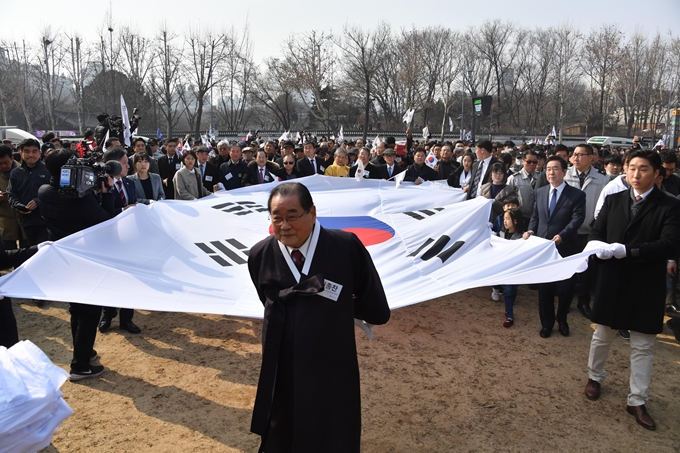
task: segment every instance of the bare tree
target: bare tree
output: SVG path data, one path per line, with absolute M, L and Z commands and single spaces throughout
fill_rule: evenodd
M 249 118 L 249 97 L 252 91 L 252 84 L 255 74 L 255 65 L 253 61 L 253 48 L 249 33 L 249 29 L 247 26 L 240 37 L 233 27 L 226 40 L 227 44 L 224 54 L 224 64 L 220 68 L 218 88 L 219 94 L 218 106 L 217 110 L 220 117 L 224 122 L 227 129 L 232 130 L 239 130 L 244 128 Z
M 279 59 L 273 58 L 269 58 L 264 61 L 264 71 L 255 77 L 251 95 L 258 101 L 273 115 L 275 119 L 272 123 L 275 129 L 279 129 L 290 130 L 293 118 L 294 109 L 293 96 L 293 88 L 284 67 Z
M 45 105 L 45 111 L 47 124 L 50 129 L 55 130 L 56 128 L 55 108 L 60 104 L 63 99 L 65 88 L 64 81 L 60 76 L 61 67 L 65 54 L 59 34 L 55 32 L 49 26 L 42 30 L 40 37 L 40 41 L 41 45 L 39 55 L 37 59 L 39 68 L 38 75 L 43 93 L 43 98 Z
M 564 23 L 556 29 L 548 29 L 556 39 L 555 46 L 554 72 L 557 88 L 557 97 L 559 105 L 558 122 L 558 142 L 561 143 L 564 129 L 564 124 L 567 112 L 565 105 L 571 101 L 575 93 L 575 88 L 581 76 L 580 71 L 581 66 L 580 59 L 583 54 L 581 50 L 583 36 L 577 31 L 572 28 L 570 24 Z
M 333 70 L 336 59 L 333 50 L 331 37 L 322 32 L 313 31 L 309 33 L 297 36 L 293 35 L 288 38 L 284 46 L 285 71 L 290 75 L 290 83 L 311 117 L 320 122 L 329 130 L 331 129 L 331 116 L 333 105 L 333 98 L 329 95 L 333 87 Z
M 605 101 L 607 99 L 612 86 L 613 76 L 618 66 L 621 62 L 621 57 L 620 46 L 622 38 L 622 33 L 617 25 L 608 25 L 597 30 L 593 30 L 587 38 L 585 43 L 582 64 L 584 70 L 589 77 L 592 86 L 596 89 L 598 94 L 597 108 L 598 122 L 601 121 L 601 133 L 604 134 L 606 122 Z
M 441 127 L 441 140 L 444 140 L 446 120 L 449 114 L 449 110 L 453 104 L 456 91 L 455 86 L 457 79 L 464 69 L 460 44 L 460 37 L 457 33 L 451 32 L 446 37 L 442 47 L 441 59 L 442 59 L 437 72 L 438 76 L 436 80 L 436 93 L 443 105 L 444 109 Z
M 352 86 L 363 93 L 364 114 L 363 129 L 363 140 L 367 139 L 370 109 L 372 101 L 372 89 L 374 82 L 374 78 L 378 70 L 383 63 L 385 54 L 390 42 L 390 29 L 387 24 L 381 23 L 372 31 L 364 31 L 360 27 L 345 25 L 344 30 L 344 39 L 337 39 L 336 44 L 343 50 L 343 65 L 347 79 Z
M 149 89 L 158 105 L 160 113 L 166 122 L 166 133 L 168 137 L 172 136 L 173 130 L 179 119 L 179 113 L 177 108 L 180 102 L 179 93 L 181 89 L 179 75 L 183 62 L 183 49 L 177 46 L 177 35 L 171 32 L 165 23 L 159 30 L 154 40 L 154 53 L 157 57 L 156 62 L 151 69 L 151 77 L 149 83 Z
M 85 130 L 84 119 L 84 100 L 83 91 L 86 75 L 85 70 L 85 66 L 90 54 L 82 38 L 77 33 L 71 36 L 67 36 L 67 63 L 65 66 L 65 70 L 72 82 L 72 90 L 75 108 L 77 115 L 79 132 L 82 136 Z

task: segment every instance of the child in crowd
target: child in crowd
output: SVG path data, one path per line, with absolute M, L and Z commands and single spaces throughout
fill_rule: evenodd
M 492 229 L 494 233 L 498 234 L 501 230 L 503 226 L 503 220 L 505 212 L 512 208 L 519 208 L 519 200 L 515 194 L 511 194 L 503 200 L 503 211 L 504 213 L 497 216 L 493 223 Z
M 505 211 L 503 215 L 503 228 L 499 235 L 502 238 L 510 240 L 521 239 L 524 232 L 523 216 L 519 208 L 514 207 Z M 518 285 L 503 285 L 503 294 L 505 306 L 505 320 L 502 325 L 507 328 L 511 327 L 514 323 L 514 306 Z

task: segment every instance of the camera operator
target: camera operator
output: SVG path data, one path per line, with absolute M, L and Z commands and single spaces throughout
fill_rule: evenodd
M 109 129 L 108 120 L 108 114 L 102 113 L 96 116 L 99 123 L 95 128 L 94 133 L 94 137 L 96 142 L 98 146 L 102 146 L 106 134 Z
M 42 216 L 46 222 L 49 240 L 55 241 L 112 218 L 115 216 L 114 195 L 102 182 L 100 198 L 92 190 L 80 198 L 72 198 L 62 197 L 59 193 L 59 185 L 61 169 L 73 155 L 73 151 L 61 149 L 48 152 L 45 158 L 45 165 L 51 177 L 49 184 L 41 186 L 38 192 L 38 202 Z M 89 363 L 98 356 L 93 348 L 102 307 L 77 303 L 71 303 L 69 308 L 74 349 L 70 372 L 70 381 L 76 381 L 101 375 L 104 370 L 103 366 Z M 109 175 L 108 182 L 110 187 L 113 182 Z
M 103 157 L 103 162 L 116 161 L 121 163 L 121 172 L 113 177 L 114 209 L 117 214 L 137 204 L 137 196 L 134 182 L 127 177 L 128 169 L 128 156 L 123 148 L 114 147 L 108 150 Z M 141 333 L 141 329 L 132 322 L 134 310 L 123 308 L 120 311 L 120 325 L 121 329 L 126 330 L 130 333 L 136 334 Z M 117 308 L 111 307 L 105 307 L 103 311 L 104 313 L 99 325 L 100 332 L 104 332 L 110 328 L 112 319 L 117 315 Z

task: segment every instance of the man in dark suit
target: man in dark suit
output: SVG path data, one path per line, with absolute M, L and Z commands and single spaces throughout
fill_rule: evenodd
M 492 156 L 493 145 L 489 140 L 479 142 L 476 146 L 476 151 L 477 161 L 473 165 L 471 170 L 470 187 L 467 193 L 467 199 L 476 198 L 480 193 L 480 189 L 482 185 L 490 181 L 491 167 L 494 163 L 499 162 L 497 159 Z
M 356 453 L 360 451 L 361 423 L 361 406 L 359 374 L 355 341 L 355 319 L 374 324 L 385 324 L 391 315 L 380 279 L 368 251 L 354 234 L 320 227 L 311 195 L 304 185 L 296 183 L 282 183 L 272 190 L 267 204 L 274 234 L 252 246 L 248 261 L 250 275 L 264 308 L 262 364 L 253 412 L 251 431 L 263 437 L 260 452 L 288 452 L 299 451 Z
M 244 178 L 244 185 L 254 185 L 274 182 L 278 179 L 275 175 L 281 168 L 274 162 L 268 160 L 266 152 L 263 150 L 258 150 L 256 154 L 256 158 L 247 165 L 246 174 Z
M 106 152 L 103 157 L 103 161 L 107 162 L 111 160 L 120 162 L 122 168 L 121 173 L 113 177 L 114 210 L 118 214 L 135 205 L 137 201 L 135 185 L 133 181 L 126 177 L 128 170 L 128 161 L 127 156 L 123 148 L 114 147 Z M 132 322 L 132 318 L 134 313 L 134 309 L 122 308 L 120 311 L 120 328 L 134 334 L 141 333 L 141 329 Z M 111 324 L 111 320 L 117 315 L 117 309 L 113 307 L 105 307 L 103 311 L 103 315 L 99 325 L 99 331 L 103 332 L 109 329 Z
M 388 148 L 384 152 L 382 156 L 385 161 L 385 165 L 378 165 L 377 168 L 379 179 L 383 179 L 388 180 L 393 177 L 406 170 L 405 168 L 400 166 L 396 164 L 396 151 Z
M 314 143 L 310 142 L 306 142 L 303 149 L 305 156 L 304 158 L 300 159 L 296 162 L 296 168 L 300 177 L 309 176 L 316 174 L 324 175 L 326 165 L 325 161 L 321 157 L 315 156 L 316 149 Z
M 656 152 L 648 150 L 633 150 L 629 156 L 626 178 L 631 187 L 627 190 L 607 196 L 589 235 L 589 239 L 610 243 L 610 248 L 596 255 L 601 260 L 591 319 L 596 325 L 591 342 L 588 366 L 589 379 L 585 391 L 588 400 L 596 400 L 600 394 L 600 387 L 606 376 L 604 367 L 611 345 L 620 329 L 630 330 L 630 392 L 627 398 L 627 412 L 636 417 L 637 423 L 647 429 L 654 430 L 656 426 L 646 409 L 653 364 L 653 348 L 656 335 L 662 332 L 665 308 L 665 275 L 668 261 L 677 257 L 680 232 L 680 202 L 674 197 L 666 195 L 655 186 L 654 182 L 662 165 L 661 159 Z
M 177 139 L 173 138 L 169 138 L 165 144 L 166 155 L 163 156 L 158 159 L 158 163 L 159 173 L 161 177 L 165 194 L 165 199 L 175 199 L 173 179 L 175 174 L 181 167 L 181 158 L 176 154 L 177 143 Z
M 567 162 L 556 156 L 552 156 L 547 160 L 546 171 L 549 185 L 538 189 L 536 193 L 536 201 L 528 230 L 523 236 L 526 240 L 533 234 L 554 241 L 558 251 L 563 257 L 573 255 L 579 251 L 577 233 L 585 218 L 586 200 L 584 192 L 568 185 L 563 181 L 567 171 Z M 574 281 L 574 275 L 566 280 L 539 284 L 538 288 L 539 296 L 539 313 L 542 327 L 539 335 L 544 338 L 550 337 L 555 321 L 559 323 L 559 331 L 564 336 L 569 336 L 569 327 L 567 321 L 567 316 L 573 295 Z M 554 303 L 555 295 L 559 299 L 557 314 L 555 316 Z
M 213 192 L 215 183 L 219 180 L 219 168 L 209 162 L 209 151 L 207 147 L 203 146 L 196 149 L 197 159 L 196 166 L 201 173 L 202 183 L 208 192 Z

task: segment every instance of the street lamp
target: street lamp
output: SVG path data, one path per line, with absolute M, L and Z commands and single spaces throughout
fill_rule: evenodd
M 116 102 L 115 97 L 115 77 L 113 65 L 113 55 L 112 38 L 113 30 L 112 26 L 109 26 L 108 30 L 110 34 L 110 59 L 111 81 L 112 108 L 114 112 L 115 108 Z
M 473 100 L 472 116 L 471 133 L 471 137 L 473 141 L 475 140 L 476 132 L 476 113 L 474 107 L 474 102 Z M 476 97 L 477 93 L 475 89 L 472 85 L 472 75 L 473 71 L 472 70 L 468 70 L 468 74 L 469 80 L 471 87 L 471 98 L 472 98 Z

